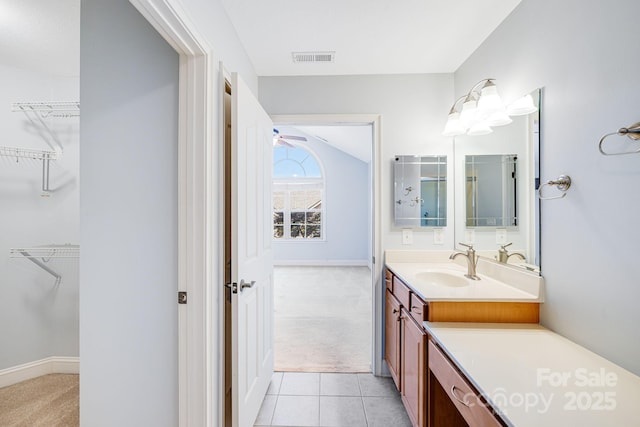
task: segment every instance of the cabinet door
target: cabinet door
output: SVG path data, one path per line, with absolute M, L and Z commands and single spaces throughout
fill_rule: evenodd
M 427 388 L 426 379 L 426 334 L 422 328 L 415 322 L 407 310 L 402 309 L 401 321 L 402 327 L 401 360 L 400 364 L 401 370 L 401 395 L 405 407 L 413 425 L 417 427 L 426 427 L 426 392 Z
M 385 359 L 392 377 L 399 390 L 401 385 L 399 376 L 400 352 L 400 313 L 401 307 L 398 301 L 388 289 L 386 292 L 385 317 Z

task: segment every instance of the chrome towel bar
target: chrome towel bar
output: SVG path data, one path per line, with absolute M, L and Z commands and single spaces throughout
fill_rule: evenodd
M 606 134 L 600 139 L 598 148 L 601 154 L 608 156 L 624 155 L 631 154 L 640 153 L 640 147 L 635 150 L 631 151 L 613 152 L 608 152 L 603 149 L 603 144 L 606 139 L 611 136 L 615 135 L 626 136 L 634 141 L 640 140 L 640 122 L 637 122 L 632 125 L 628 127 L 621 128 L 616 132 Z
M 538 190 L 539 200 L 548 200 L 564 198 L 566 195 L 566 191 L 570 188 L 571 184 L 571 178 L 567 175 L 561 175 L 555 180 L 550 180 L 546 182 L 539 186 Z M 545 186 L 556 186 L 557 189 L 563 193 L 561 195 L 548 197 L 543 197 L 542 191 Z

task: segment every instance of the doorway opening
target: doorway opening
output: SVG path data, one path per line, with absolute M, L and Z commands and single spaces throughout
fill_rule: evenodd
M 314 122 L 301 121 L 294 124 L 283 124 L 274 119 L 273 198 L 273 215 L 275 351 L 274 370 L 288 372 L 372 372 L 374 353 L 374 280 L 372 260 L 374 236 L 374 211 L 373 207 L 374 185 L 374 131 L 372 123 Z
M 5 344 L 0 352 L 0 425 L 42 425 L 46 420 L 72 426 L 79 423 L 79 297 L 80 209 L 79 204 L 80 142 L 80 0 L 60 1 L 0 2 L 2 25 L 2 63 L 0 67 L 0 125 L 4 134 L 0 146 L 0 221 L 2 225 L 0 235 L 0 311 L 4 317 L 0 327 L 0 338 Z

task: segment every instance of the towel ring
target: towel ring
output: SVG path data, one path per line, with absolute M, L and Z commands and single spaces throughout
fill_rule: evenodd
M 567 175 L 561 175 L 555 180 L 551 180 L 544 183 L 538 188 L 538 194 L 540 200 L 548 200 L 564 198 L 566 195 L 566 191 L 570 188 L 571 184 L 571 178 Z M 542 196 L 542 191 L 545 186 L 556 186 L 558 190 L 559 190 L 563 193 L 559 196 L 545 197 Z
M 623 152 L 613 153 L 606 152 L 603 148 L 603 141 L 610 136 L 616 135 L 625 136 L 635 141 L 640 140 L 640 122 L 637 122 L 627 128 L 623 127 L 616 132 L 606 134 L 601 138 L 598 146 L 600 153 L 606 156 L 610 156 L 623 155 L 631 154 L 640 153 L 640 147 L 636 150 Z

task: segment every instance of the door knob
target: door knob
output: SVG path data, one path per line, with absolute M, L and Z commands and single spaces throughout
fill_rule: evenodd
M 248 283 L 243 280 L 241 280 L 240 285 L 240 290 L 242 291 L 246 288 L 250 288 L 254 286 L 256 282 L 257 281 L 252 281 L 249 283 Z

